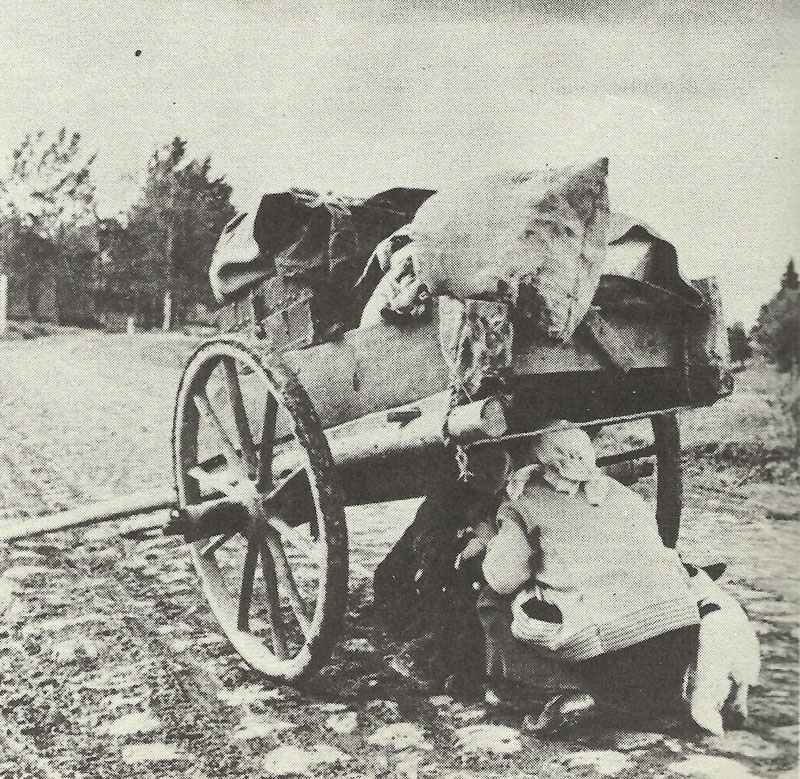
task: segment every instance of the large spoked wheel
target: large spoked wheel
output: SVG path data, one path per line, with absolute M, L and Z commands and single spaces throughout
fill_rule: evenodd
M 348 544 L 344 510 L 328 443 L 309 398 L 293 374 L 235 338 L 208 341 L 191 357 L 180 382 L 173 423 L 174 472 L 178 497 L 177 518 L 191 549 L 192 559 L 202 581 L 203 590 L 216 619 L 240 655 L 257 670 L 273 678 L 290 681 L 303 681 L 328 660 L 342 629 L 347 602 Z
M 683 488 L 679 426 L 674 413 L 656 415 L 650 418 L 650 434 L 644 431 L 647 421 L 608 426 L 604 429 L 602 437 L 613 442 L 612 448 L 624 448 L 625 444 L 634 444 L 634 448 L 612 454 L 602 454 L 598 459 L 598 464 L 606 466 L 632 462 L 655 457 L 655 490 L 656 516 L 659 532 L 665 545 L 674 549 L 678 540 L 683 497 Z

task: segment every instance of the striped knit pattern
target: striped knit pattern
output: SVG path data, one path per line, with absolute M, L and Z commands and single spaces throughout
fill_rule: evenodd
M 602 506 L 591 506 L 582 493 L 571 495 L 557 492 L 536 477 L 530 481 L 518 499 L 506 501 L 499 510 L 501 530 L 491 542 L 483 566 L 488 585 L 502 595 L 510 595 L 534 578 L 543 599 L 561 609 L 563 623 L 555 636 L 544 630 L 541 640 L 528 641 L 544 653 L 572 663 L 624 648 L 672 630 L 699 622 L 696 598 L 691 594 L 689 579 L 675 551 L 663 547 L 651 508 L 636 494 L 614 481 Z M 516 614 L 512 631 L 520 638 L 536 635 L 537 624 L 525 624 L 524 615 Z

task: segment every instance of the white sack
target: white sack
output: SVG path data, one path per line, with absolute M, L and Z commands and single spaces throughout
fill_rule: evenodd
M 606 180 L 608 163 L 605 157 L 583 168 L 575 166 L 517 173 L 499 173 L 436 193 L 420 207 L 407 231 L 412 240 L 415 276 L 431 295 L 448 295 L 461 300 L 472 298 L 496 300 L 512 304 L 518 317 L 531 318 L 540 330 L 556 340 L 568 341 L 587 313 L 604 267 L 609 211 Z

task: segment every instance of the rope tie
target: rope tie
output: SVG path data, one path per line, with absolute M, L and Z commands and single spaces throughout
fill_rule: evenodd
M 323 207 L 327 209 L 332 216 L 352 216 L 351 208 L 361 202 L 357 199 L 329 191 L 324 193 L 318 193 L 308 190 L 302 190 L 296 189 L 292 191 L 296 198 L 302 202 L 309 208 L 312 209 Z
M 464 342 L 464 334 L 467 321 L 466 310 L 462 305 L 460 321 L 454 331 L 449 344 L 444 344 L 441 323 L 439 330 L 439 335 L 441 351 L 448 368 L 449 378 L 449 399 L 448 408 L 443 421 L 442 432 L 445 446 L 449 447 L 452 443 L 447 424 L 450 412 L 465 400 L 473 401 L 465 386 L 463 373 L 462 358 Z M 466 448 L 460 444 L 456 444 L 454 456 L 458 471 L 458 481 L 466 483 L 475 475 L 469 469 L 469 460 Z M 455 358 L 450 358 L 453 353 Z
M 457 444 L 455 448 L 455 460 L 459 470 L 458 481 L 467 483 L 475 474 L 469 470 L 469 464 L 467 451 L 461 444 Z

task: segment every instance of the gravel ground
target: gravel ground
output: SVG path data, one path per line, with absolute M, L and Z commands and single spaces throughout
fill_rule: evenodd
M 645 725 L 644 733 L 618 724 L 576 732 L 570 741 L 541 740 L 520 732 L 521 718 L 490 716 L 480 705 L 418 693 L 388 668 L 385 658 L 392 649 L 369 621 L 369 581 L 354 578 L 349 628 L 329 667 L 303 692 L 265 682 L 241 663 L 207 611 L 184 547 L 171 537 L 120 541 L 114 525 L 41 537 L 0 549 L 0 768 L 0 777 L 193 777 L 286 775 L 285 762 L 306 761 L 307 773 L 322 776 L 473 777 L 651 776 L 796 777 L 800 523 L 774 520 L 769 510 L 779 486 L 753 482 L 776 475 L 775 469 L 759 470 L 758 461 L 725 462 L 714 454 L 724 441 L 767 442 L 787 436 L 768 388 L 748 385 L 746 391 L 684 421 L 684 443 L 695 448 L 687 463 L 687 502 L 680 544 L 691 559 L 726 559 L 732 586 L 751 614 L 763 644 L 763 685 L 752 693 L 749 728 L 716 740 L 682 728 Z M 21 515 L 40 515 L 89 500 L 165 484 L 169 476 L 169 424 L 180 368 L 190 347 L 182 337 L 116 336 L 71 333 L 35 340 L 0 343 L 0 411 L 4 429 L 0 460 L 0 522 Z M 412 519 L 415 501 L 349 510 L 352 559 L 371 569 Z

